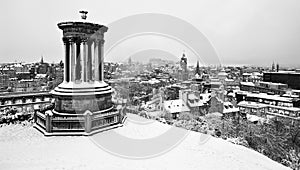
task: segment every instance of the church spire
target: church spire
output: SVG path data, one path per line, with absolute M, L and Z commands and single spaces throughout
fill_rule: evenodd
M 197 61 L 197 63 L 195 71 L 195 76 L 197 73 L 200 77 L 200 72 L 199 61 Z

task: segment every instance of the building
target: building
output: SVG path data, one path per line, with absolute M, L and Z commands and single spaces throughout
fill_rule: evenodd
M 288 85 L 286 84 L 279 83 L 265 82 L 262 81 L 254 83 L 252 82 L 240 82 L 240 90 L 245 91 L 253 92 L 268 93 L 272 93 L 280 95 L 286 94 L 288 89 Z
M 287 107 L 277 106 L 259 103 L 257 102 L 245 101 L 241 101 L 238 105 L 242 117 L 247 117 L 249 120 L 249 118 L 251 115 L 258 116 L 258 117 L 266 119 L 266 120 L 274 118 L 279 118 L 297 120 L 297 121 L 300 120 L 300 108 L 294 107 Z
M 40 82 L 33 79 L 24 79 L 20 80 L 16 83 L 15 84 L 13 88 L 13 91 L 16 92 L 26 92 L 41 91 L 42 89 L 42 85 L 41 87 Z
M 30 79 L 31 79 L 35 76 L 33 75 L 28 71 L 29 72 L 16 72 L 16 76 L 19 80 Z
M 41 59 L 40 63 L 38 63 L 36 72 L 38 73 L 36 74 L 47 74 L 49 70 L 50 69 L 49 64 L 44 62 L 43 57 L 41 57 Z
M 227 101 L 225 102 L 218 97 L 217 95 L 213 95 L 210 100 L 209 103 L 209 113 L 213 113 L 217 112 L 220 113 L 225 117 L 234 117 L 238 115 L 239 111 L 239 109 L 232 104 L 233 103 Z
M 290 87 L 289 88 L 300 90 L 300 72 L 292 71 L 280 71 L 276 72 L 267 72 L 263 74 L 263 81 L 277 83 L 281 83 L 286 84 Z
M 197 61 L 197 64 L 195 70 L 195 75 L 199 75 L 197 76 L 201 77 L 202 73 L 201 73 L 199 65 L 199 61 Z
M 168 100 L 164 101 L 163 108 L 164 112 L 168 115 L 170 115 L 172 119 L 176 119 L 179 118 L 180 114 L 186 113 L 190 113 L 190 110 L 182 99 L 178 99 L 176 100 Z
M 104 82 L 104 76 L 103 72 L 104 62 L 104 34 L 108 29 L 106 26 L 87 22 L 62 22 L 57 25 L 63 32 L 63 40 L 65 48 L 64 77 L 63 82 L 50 92 L 55 100 L 54 106 L 48 109 L 39 110 L 35 112 L 35 127 L 46 135 L 89 135 L 103 130 L 120 126 L 120 123 L 122 119 L 120 110 L 119 112 L 112 102 L 112 88 Z
M 299 113 L 300 109 L 300 99 L 296 98 L 289 97 L 285 97 L 278 95 L 271 94 L 265 93 L 254 93 L 242 91 L 236 93 L 237 102 L 240 109 L 240 113 L 244 116 L 248 114 L 253 114 L 257 116 L 267 118 L 267 115 L 270 115 L 274 117 L 289 118 L 294 120 L 298 120 L 300 117 Z
M 260 93 L 256 92 L 252 93 L 253 92 L 238 91 L 236 94 L 237 101 L 238 103 L 241 101 L 251 101 L 260 103 L 264 104 L 268 104 L 276 106 L 291 107 L 299 107 L 300 109 L 300 99 L 289 97 L 285 97 L 278 95 L 267 93 Z
M 225 79 L 229 78 L 228 77 L 228 72 L 227 74 L 223 68 L 217 75 L 217 78 L 224 84 Z
M 238 116 L 239 110 L 239 108 L 234 106 L 231 102 L 223 102 L 223 112 L 222 112 L 225 117 L 234 117 Z
M 178 71 L 179 71 L 179 79 L 183 81 L 189 80 L 188 79 L 189 77 L 187 65 L 187 58 L 185 54 L 184 52 L 180 60 L 180 67 Z
M 9 84 L 9 76 L 6 74 L 1 74 L 0 72 L 0 90 L 6 90 L 8 88 Z
M 258 72 L 254 72 L 250 73 L 243 73 L 242 76 L 242 80 L 245 82 L 257 82 L 262 80 L 263 74 L 262 74 Z
M 188 107 L 193 115 L 198 115 L 196 116 L 207 114 L 208 109 L 208 105 L 211 95 L 210 93 L 200 93 L 199 91 L 187 90 L 180 90 L 179 93 L 179 99 L 183 99 L 182 100 Z

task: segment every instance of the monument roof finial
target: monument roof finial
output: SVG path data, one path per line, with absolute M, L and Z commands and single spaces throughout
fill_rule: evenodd
M 88 11 L 79 11 L 80 14 L 81 12 L 81 18 L 85 20 L 86 20 Z
M 185 51 L 184 49 L 183 52 L 182 58 L 186 58 Z

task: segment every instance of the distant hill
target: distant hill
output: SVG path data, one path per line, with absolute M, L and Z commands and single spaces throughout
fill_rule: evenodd
M 176 62 L 179 61 L 179 57 L 181 56 L 176 56 L 168 52 L 162 50 L 154 49 L 150 49 L 142 51 L 136 53 L 131 56 L 129 56 L 128 56 L 124 62 L 127 62 L 129 58 L 130 57 L 131 57 L 132 62 L 137 62 L 145 64 L 149 62 L 150 59 L 154 58 L 158 58 L 164 60 L 168 60 Z

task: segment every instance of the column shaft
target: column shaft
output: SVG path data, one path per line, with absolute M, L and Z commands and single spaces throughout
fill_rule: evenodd
M 69 82 L 70 80 L 70 74 L 69 76 L 70 72 L 69 68 L 70 62 L 69 64 L 70 56 L 70 44 L 68 41 L 64 43 L 65 45 L 65 54 L 64 69 L 64 80 L 65 82 Z
M 86 82 L 87 80 L 87 73 L 86 75 L 87 69 L 86 69 L 87 67 L 87 62 L 86 58 L 87 60 L 86 51 L 86 41 L 83 41 L 82 44 L 82 70 L 81 75 L 83 82 Z
M 87 59 L 88 57 L 87 62 L 87 78 L 88 82 L 90 80 L 92 80 L 92 43 L 90 40 L 87 44 L 88 46 L 88 52 Z
M 99 54 L 100 59 L 99 68 L 99 73 L 100 81 L 104 81 L 104 40 L 101 40 L 101 43 L 99 43 L 100 49 L 99 47 L 100 51 L 99 49 L 100 56 Z
M 99 81 L 99 40 L 95 40 L 94 43 L 94 61 L 95 59 L 94 64 L 95 68 L 94 66 L 94 71 L 95 81 Z
M 82 70 L 81 65 L 81 51 L 80 49 L 81 43 L 82 42 L 78 41 L 76 43 L 76 67 L 75 80 L 81 80 L 81 68 Z
M 73 42 L 70 43 L 71 51 L 71 56 L 70 69 L 71 67 L 70 72 L 71 81 L 74 82 L 75 80 L 75 43 Z

